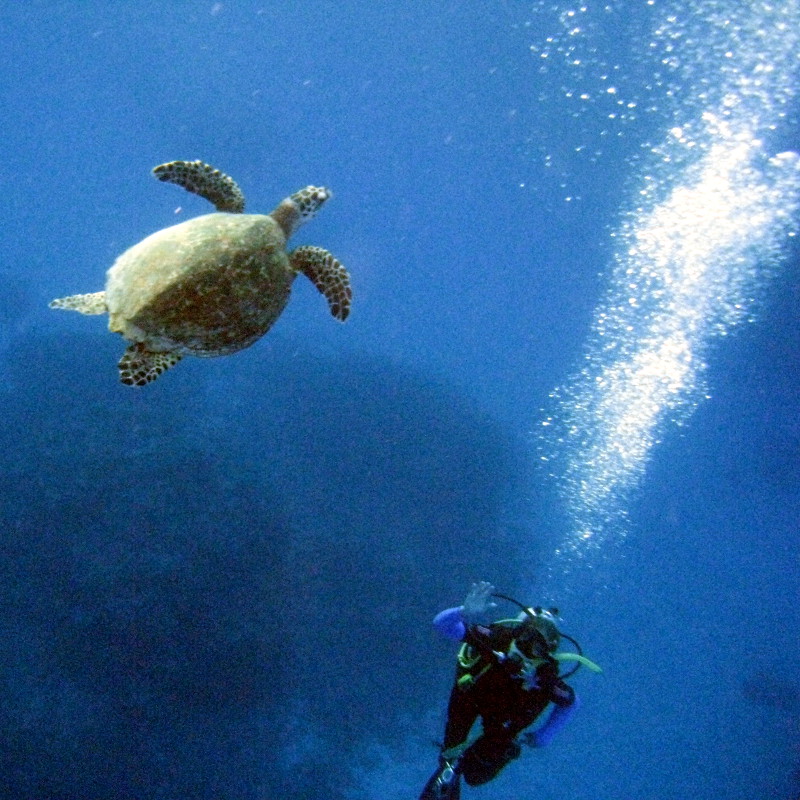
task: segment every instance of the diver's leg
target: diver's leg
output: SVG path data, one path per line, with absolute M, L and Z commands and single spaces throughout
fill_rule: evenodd
M 449 699 L 444 737 L 443 750 L 448 750 L 462 743 L 467 739 L 468 735 L 478 716 L 478 710 L 472 698 L 465 691 L 454 685 Z
M 459 765 L 460 771 L 468 785 L 474 786 L 483 784 L 491 780 L 511 761 L 520 756 L 521 746 L 506 731 L 490 733 L 484 733 L 470 745 L 462 755 Z
M 460 764 L 461 750 L 478 715 L 474 702 L 455 684 L 449 700 L 443 745 L 437 768 L 426 784 L 420 796 L 420 800 L 460 800 Z

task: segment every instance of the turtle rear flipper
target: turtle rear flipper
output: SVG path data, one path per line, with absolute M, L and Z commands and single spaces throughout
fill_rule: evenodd
M 244 196 L 234 179 L 200 160 L 192 161 L 173 161 L 155 167 L 152 172 L 160 181 L 177 184 L 190 192 L 197 194 L 210 202 L 221 212 L 243 213 L 245 203 Z
M 350 282 L 350 277 L 347 271 L 331 253 L 322 248 L 311 246 L 302 246 L 293 251 L 289 257 L 291 267 L 297 272 L 302 272 L 327 299 L 332 315 L 337 319 L 343 322 L 349 315 L 351 305 L 352 293 Z
M 96 293 L 80 294 L 54 299 L 49 303 L 49 307 L 55 309 L 73 310 L 88 315 L 97 315 L 107 313 L 108 309 L 105 298 L 105 292 L 101 291 Z
M 142 342 L 129 345 L 118 364 L 121 382 L 126 385 L 133 386 L 143 386 L 153 381 L 168 369 L 180 361 L 183 356 L 175 351 L 149 351 Z

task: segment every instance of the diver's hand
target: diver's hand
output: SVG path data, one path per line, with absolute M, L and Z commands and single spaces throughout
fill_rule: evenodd
M 537 673 L 537 665 L 526 659 L 525 660 L 519 672 L 522 679 L 524 688 L 528 690 L 542 689 Z
M 491 608 L 494 608 L 497 604 L 490 600 L 495 588 L 490 582 L 482 581 L 472 585 L 472 586 L 462 605 L 461 610 L 466 623 L 470 624 Z

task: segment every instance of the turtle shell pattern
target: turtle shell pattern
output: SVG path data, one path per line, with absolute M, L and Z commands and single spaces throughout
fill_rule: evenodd
M 146 342 L 150 350 L 171 350 L 197 356 L 216 356 L 235 352 L 253 343 L 269 329 L 285 307 L 296 272 L 290 267 L 285 248 L 287 237 L 271 216 L 217 212 L 192 219 L 154 233 L 122 254 L 107 273 L 106 300 L 110 314 L 109 328 L 134 342 Z

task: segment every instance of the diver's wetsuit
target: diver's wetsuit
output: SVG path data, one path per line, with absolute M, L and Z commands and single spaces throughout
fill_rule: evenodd
M 508 655 L 509 647 L 524 625 L 507 621 L 486 626 L 474 625 L 466 629 L 462 640 L 482 656 L 475 680 L 462 684 L 457 681 L 450 696 L 443 751 L 464 743 L 478 717 L 482 718 L 483 732 L 462 754 L 458 770 L 469 785 L 479 785 L 492 779 L 511 760 L 519 755 L 520 747 L 514 738 L 524 729 L 531 725 L 551 702 L 556 706 L 548 724 L 575 702 L 574 690 L 558 677 L 558 663 L 547 659 L 537 667 L 535 684 L 529 689 L 520 672 L 520 663 Z

